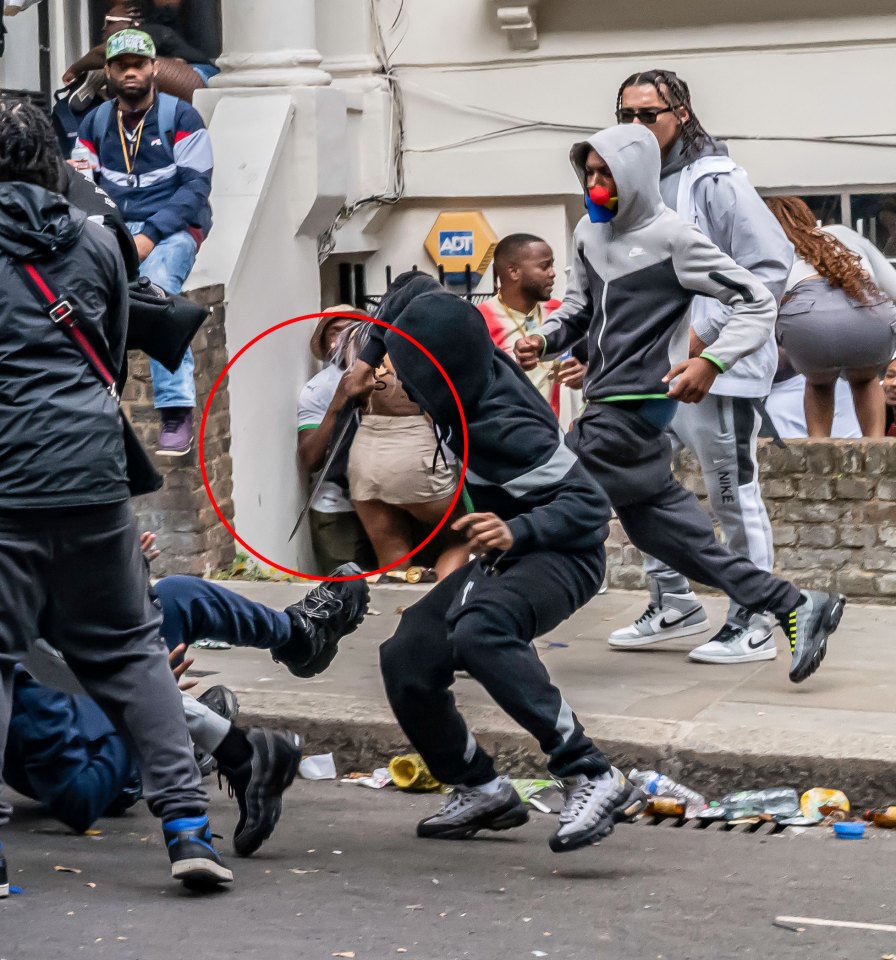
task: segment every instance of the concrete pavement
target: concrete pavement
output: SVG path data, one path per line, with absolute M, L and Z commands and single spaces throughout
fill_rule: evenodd
M 552 676 L 589 731 L 621 767 L 659 765 L 665 772 L 713 795 L 735 788 L 781 784 L 804 788 L 815 785 L 842 787 L 857 805 L 896 798 L 896 608 L 850 604 L 819 673 L 799 686 L 786 678 L 790 655 L 782 633 L 776 630 L 779 652 L 777 661 L 729 666 L 699 665 L 686 660 L 687 651 L 709 637 L 711 633 L 634 652 L 612 651 L 605 642 L 610 632 L 640 615 L 647 599 L 641 592 L 611 591 L 596 599 L 536 645 Z M 307 735 L 312 752 L 335 752 L 339 769 L 368 769 L 407 747 L 385 701 L 377 664 L 377 645 L 394 631 L 400 611 L 420 596 L 424 586 L 371 587 L 371 604 L 374 611 L 355 634 L 345 639 L 331 669 L 313 680 L 297 680 L 261 650 L 195 651 L 197 670 L 210 672 L 202 683 L 224 683 L 239 694 L 244 721 L 290 725 Z M 535 743 L 494 706 L 476 682 L 459 677 L 454 690 L 479 740 L 494 750 L 505 768 L 524 775 L 543 771 L 543 759 Z M 280 609 L 307 592 L 304 584 L 227 582 L 229 588 Z M 727 603 L 716 597 L 705 597 L 714 631 L 721 624 Z

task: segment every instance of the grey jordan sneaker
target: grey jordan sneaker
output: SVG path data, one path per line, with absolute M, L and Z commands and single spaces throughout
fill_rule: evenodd
M 651 599 L 645 612 L 631 625 L 614 631 L 607 641 L 612 648 L 627 649 L 647 646 L 661 641 L 686 637 L 705 632 L 710 629 L 707 614 L 693 592 L 680 594 L 662 593 L 651 584 Z
M 794 609 L 778 616 L 778 620 L 790 643 L 792 655 L 789 677 L 792 682 L 800 684 L 817 670 L 826 654 L 828 636 L 837 630 L 847 599 L 839 594 L 808 590 L 800 590 L 801 601 Z
M 767 617 L 761 614 L 752 614 L 742 610 L 734 617 L 730 618 L 710 640 L 690 652 L 689 659 L 699 662 L 714 664 L 733 664 L 776 659 L 777 651 L 771 625 Z
M 479 787 L 467 787 L 460 785 L 454 787 L 437 813 L 420 821 L 417 826 L 417 837 L 444 839 L 469 839 L 481 830 L 505 830 L 525 824 L 529 818 L 527 808 L 508 779 L 502 778 L 498 792 L 485 792 Z
M 616 823 L 634 819 L 647 805 L 648 797 L 640 788 L 625 778 L 621 771 L 614 767 L 606 773 L 592 778 L 582 775 L 565 780 L 566 803 L 559 817 L 560 825 L 548 842 L 551 850 L 558 853 L 574 850 L 597 843 L 612 833 Z

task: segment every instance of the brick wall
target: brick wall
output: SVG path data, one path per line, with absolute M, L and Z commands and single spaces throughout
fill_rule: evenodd
M 788 441 L 784 450 L 762 440 L 759 457 L 763 493 L 773 526 L 776 551 L 776 572 L 811 588 L 839 590 L 851 598 L 896 604 L 896 440 Z M 632 589 L 644 586 L 639 552 L 627 542 L 617 522 L 613 521 L 608 547 L 608 580 L 612 587 Z M 688 453 L 682 457 L 676 471 L 683 484 L 702 497 L 705 488 L 695 461 Z
M 134 503 L 141 529 L 155 531 L 161 555 L 153 564 L 153 573 L 158 576 L 175 573 L 201 575 L 227 566 L 234 558 L 234 542 L 215 514 L 204 487 L 198 459 L 198 440 L 201 415 L 215 379 L 227 362 L 222 286 L 214 286 L 191 292 L 191 298 L 212 308 L 212 312 L 193 341 L 197 403 L 195 414 L 195 443 L 192 453 L 180 458 L 153 457 L 156 465 L 165 478 L 165 485 L 156 493 L 136 498 Z M 229 522 L 233 520 L 229 398 L 226 377 L 215 396 L 206 427 L 205 444 L 206 469 L 219 506 Z M 131 352 L 129 356 L 130 375 L 123 399 L 127 413 L 148 450 L 153 451 L 158 431 L 158 416 L 153 407 L 148 358 L 143 353 Z

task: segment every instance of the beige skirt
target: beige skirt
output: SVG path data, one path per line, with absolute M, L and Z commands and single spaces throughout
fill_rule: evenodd
M 395 417 L 367 414 L 362 420 L 351 446 L 347 472 L 351 499 L 356 501 L 377 500 L 396 505 L 432 502 L 452 496 L 457 483 L 454 471 L 445 465 L 440 454 L 433 472 L 436 443 L 432 428 L 424 416 Z

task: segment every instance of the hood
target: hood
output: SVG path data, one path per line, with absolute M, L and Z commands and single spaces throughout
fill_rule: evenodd
M 528 472 L 532 466 L 532 436 L 558 436 L 556 416 L 518 365 L 494 345 L 483 317 L 469 302 L 440 288 L 414 297 L 396 320 L 396 328 L 414 338 L 439 361 L 456 390 L 468 424 L 469 469 L 487 482 L 499 484 Z M 464 453 L 463 432 L 455 398 L 438 369 L 411 343 L 395 331 L 386 330 L 385 346 L 406 392 L 430 416 L 448 447 L 461 459 Z M 502 452 L 496 460 L 496 449 Z
M 25 259 L 36 259 L 71 247 L 79 238 L 86 220 L 85 213 L 70 206 L 61 195 L 32 184 L 15 181 L 0 183 L 0 251 L 16 258 Z
M 469 303 L 436 285 L 436 290 L 418 292 L 396 319 L 397 328 L 415 339 L 437 359 L 454 385 L 467 419 L 473 418 L 492 377 L 494 346 L 482 315 Z M 389 356 L 406 391 L 444 431 L 451 430 L 456 439 L 462 434 L 456 402 L 441 373 L 418 348 L 398 333 L 387 329 L 385 343 Z
M 398 316 L 413 299 L 422 294 L 432 292 L 443 291 L 442 286 L 433 277 L 421 271 L 414 270 L 403 273 L 396 277 L 383 298 L 376 314 L 377 318 L 393 324 Z
M 707 142 L 701 149 L 685 151 L 684 138 L 680 136 L 672 146 L 668 155 L 662 164 L 660 176 L 664 178 L 680 171 L 694 161 L 705 156 L 727 156 L 729 151 L 724 143 L 713 138 L 709 138 Z
M 656 217 L 663 207 L 659 189 L 660 153 L 656 137 L 639 124 L 627 124 L 608 128 L 595 134 L 587 140 L 574 144 L 570 152 L 570 160 L 585 191 L 585 161 L 590 150 L 595 150 L 608 165 L 616 182 L 618 197 L 617 213 L 611 222 L 615 230 L 623 232 L 643 225 Z

